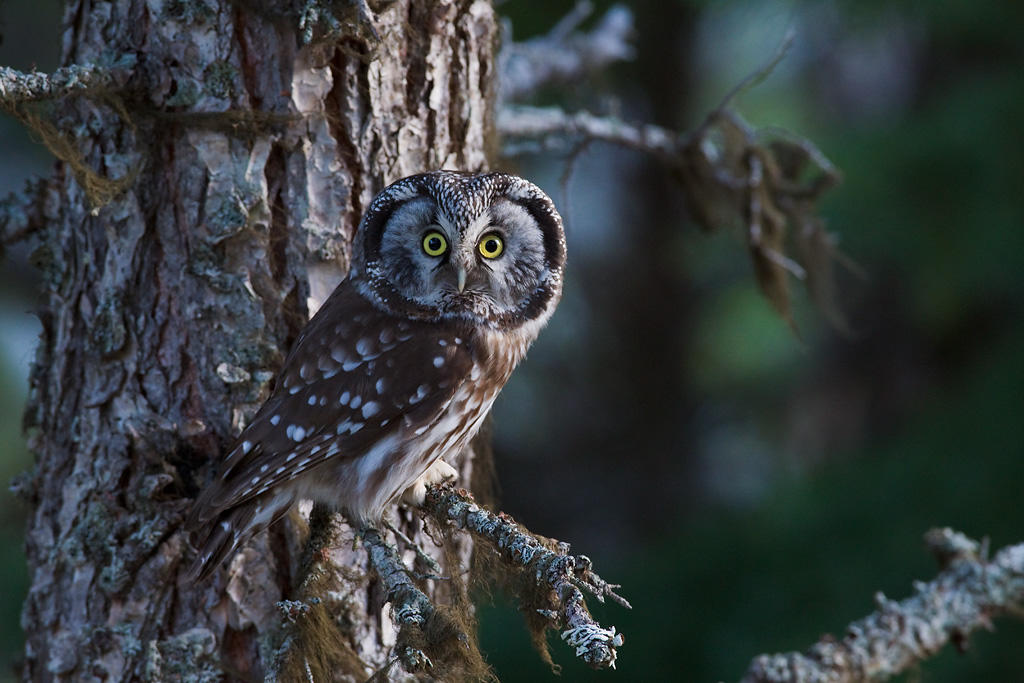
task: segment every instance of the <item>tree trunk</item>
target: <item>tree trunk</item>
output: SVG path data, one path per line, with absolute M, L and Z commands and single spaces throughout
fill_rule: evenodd
M 27 414 L 37 466 L 18 486 L 32 504 L 26 545 L 32 581 L 22 617 L 27 639 L 24 680 L 207 680 L 261 677 L 275 665 L 285 632 L 276 602 L 288 598 L 297 577 L 302 524 L 293 519 L 263 535 L 204 586 L 181 580 L 191 557 L 182 518 L 227 446 L 263 400 L 296 333 L 346 271 L 352 235 L 371 196 L 393 179 L 432 168 L 484 169 L 492 146 L 493 92 L 497 27 L 491 4 L 478 0 L 399 0 L 389 3 L 330 3 L 302 15 L 279 13 L 271 3 L 216 0 L 117 0 L 108 3 L 72 2 L 65 13 L 63 63 L 96 63 L 126 54 L 137 56 L 130 94 L 65 100 L 53 114 L 57 130 L 76 152 L 59 166 L 40 199 L 46 223 L 36 258 L 45 278 L 44 330 L 32 376 L 32 398 Z M 394 633 L 362 552 L 347 537 L 336 559 L 350 569 L 338 577 L 337 621 L 365 676 L 387 663 Z M 91 172 L 122 182 L 99 183 Z

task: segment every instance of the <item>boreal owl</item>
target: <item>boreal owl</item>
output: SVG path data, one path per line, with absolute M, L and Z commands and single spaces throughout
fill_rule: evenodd
M 566 248 L 561 218 L 547 195 L 529 181 L 504 173 L 474 174 L 440 171 L 406 177 L 377 194 L 362 219 L 354 239 L 351 271 L 301 331 L 278 376 L 273 391 L 227 455 L 216 478 L 200 493 L 191 514 L 191 525 L 202 530 L 192 577 L 203 578 L 255 534 L 285 514 L 297 499 L 313 499 L 341 509 L 356 526 L 379 521 L 386 507 L 403 495 L 421 503 L 426 484 L 455 474 L 449 462 L 474 436 L 506 381 L 554 310 L 561 294 Z

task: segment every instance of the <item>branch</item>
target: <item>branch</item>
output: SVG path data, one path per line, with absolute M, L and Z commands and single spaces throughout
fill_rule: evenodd
M 510 25 L 506 23 L 504 45 L 498 56 L 500 79 L 500 97 L 503 101 L 522 100 L 548 85 L 578 80 L 614 62 L 633 58 L 634 50 L 629 40 L 634 31 L 633 16 L 630 10 L 621 5 L 613 5 L 604 15 L 593 30 L 587 33 L 577 30 L 580 24 L 589 17 L 593 10 L 592 2 L 582 0 L 546 35 L 521 42 L 512 42 Z
M 0 106 L 10 110 L 20 104 L 55 99 L 67 96 L 122 89 L 128 79 L 136 63 L 136 56 L 127 53 L 110 66 L 92 65 L 73 65 L 59 68 L 51 74 L 36 72 L 26 73 L 7 67 L 0 67 Z
M 55 157 L 68 164 L 92 205 L 94 214 L 132 185 L 140 169 L 140 165 L 133 166 L 120 178 L 112 180 L 97 173 L 86 163 L 74 137 L 63 134 L 54 123 L 48 107 L 42 103 L 68 96 L 89 95 L 105 102 L 129 127 L 135 128 L 123 103 L 114 92 L 123 90 L 133 72 L 137 60 L 134 54 L 124 54 L 114 63 L 107 65 L 72 65 L 58 69 L 52 74 L 35 72 L 25 73 L 6 67 L 0 67 L 0 109 L 7 111 L 34 132 Z
M 649 124 L 628 123 L 616 117 L 595 115 L 585 111 L 570 114 L 558 107 L 504 106 L 497 115 L 497 130 L 505 138 L 504 155 L 509 156 L 541 151 L 573 151 L 597 140 L 649 153 L 665 164 L 679 181 L 692 220 L 708 232 L 739 223 L 743 227 L 760 289 L 789 324 L 795 327 L 791 311 L 788 276 L 804 281 L 811 296 L 839 330 L 848 329 L 834 298 L 832 263 L 839 258 L 836 240 L 826 233 L 815 206 L 822 194 L 840 181 L 839 171 L 811 141 L 782 131 L 758 131 L 728 105 L 735 91 L 692 132 L 679 132 Z M 793 242 L 801 262 L 786 254 Z M 743 82 L 749 85 L 761 77 L 757 74 Z
M 891 601 L 879 592 L 876 596 L 877 611 L 849 626 L 842 641 L 827 635 L 804 653 L 761 655 L 755 658 L 743 679 L 743 683 L 784 683 L 802 681 L 841 683 L 868 680 L 884 680 L 918 665 L 921 661 L 935 654 L 951 641 L 960 648 L 964 647 L 968 634 L 979 628 L 990 628 L 992 616 L 1024 613 L 1024 543 L 1004 548 L 989 562 L 984 545 L 946 527 L 928 532 L 925 541 L 944 567 L 937 578 L 929 583 L 915 582 L 915 595 L 900 602 Z
M 616 648 L 623 644 L 623 637 L 613 627 L 605 629 L 590 616 L 584 601 L 584 591 L 603 603 L 606 597 L 628 608 L 630 604 L 614 591 L 619 587 L 608 583 L 595 573 L 588 557 L 568 554 L 568 545 L 541 539 L 520 528 L 506 515 L 496 515 L 480 508 L 466 491 L 447 486 L 429 488 L 423 510 L 446 530 L 455 527 L 489 543 L 505 572 L 519 583 L 516 591 L 545 659 L 555 667 L 542 643 L 547 628 L 560 628 L 562 638 L 593 668 L 615 668 Z M 378 576 L 398 629 L 393 660 L 375 674 L 373 680 L 387 675 L 387 669 L 397 660 L 408 673 L 425 673 L 445 680 L 449 677 L 475 679 L 489 675 L 474 638 L 475 623 L 467 609 L 465 589 L 457 573 L 447 578 L 410 572 L 395 546 L 387 542 L 380 530 L 367 526 L 358 532 L 374 572 Z M 310 533 L 295 599 L 277 603 L 287 623 L 285 640 L 275 656 L 274 674 L 282 680 L 303 679 L 308 671 L 318 681 L 339 666 L 356 675 L 364 665 L 336 626 L 325 599 L 335 589 L 333 578 L 340 569 L 326 551 L 341 541 L 341 518 L 318 504 L 310 516 Z M 434 605 L 417 581 L 449 580 L 453 603 Z M 435 572 L 441 569 L 394 526 L 391 531 L 419 554 Z
M 859 276 L 859 270 L 839 253 L 836 239 L 825 231 L 815 203 L 825 191 L 839 183 L 839 172 L 810 141 L 782 131 L 755 130 L 731 106 L 738 96 L 767 78 L 793 45 L 793 33 L 788 33 L 770 59 L 735 86 L 693 132 L 680 132 L 648 124 L 630 123 L 613 116 L 598 116 L 585 111 L 570 114 L 558 107 L 500 106 L 497 117 L 497 130 L 504 138 L 504 156 L 549 151 L 568 152 L 567 170 L 563 177 L 563 188 L 578 152 L 597 140 L 649 153 L 665 163 L 679 181 L 692 220 L 708 232 L 732 225 L 743 225 L 759 288 L 795 331 L 789 288 L 790 275 L 804 282 L 812 299 L 839 331 L 850 331 L 836 300 L 833 263 L 840 262 Z M 509 69 L 502 72 L 503 78 L 511 81 L 510 92 L 517 93 L 517 75 Z M 552 41 L 565 32 L 557 27 L 545 40 Z M 795 247 L 798 259 L 786 253 Z
M 309 523 L 309 538 L 305 546 L 299 575 L 300 579 L 294 591 L 294 599 L 282 601 L 276 604 L 284 619 L 284 639 L 273 657 L 268 680 L 332 680 L 336 674 L 343 673 L 355 680 L 364 680 L 368 666 L 359 658 L 343 629 L 338 628 L 339 617 L 344 620 L 344 609 L 339 609 L 338 600 L 334 597 L 342 593 L 339 576 L 356 570 L 337 566 L 329 550 L 343 544 L 345 528 L 340 517 L 323 505 L 315 504 L 311 512 Z
M 566 151 L 586 140 L 608 142 L 651 154 L 670 164 L 678 161 L 685 141 L 678 133 L 651 124 L 632 124 L 610 116 L 598 116 L 586 111 L 570 114 L 558 107 L 538 107 L 523 105 L 509 105 L 500 109 L 497 116 L 497 127 L 499 134 L 513 142 L 507 143 L 504 152 L 506 156 L 515 156 L 525 151 Z
M 360 533 L 364 545 L 368 553 L 371 563 L 386 588 L 387 601 L 391 603 L 395 618 L 400 628 L 422 631 L 426 625 L 435 615 L 435 609 L 429 598 L 415 586 L 407 568 L 401 559 L 395 547 L 385 542 L 377 530 L 366 526 Z M 434 665 L 428 655 L 418 648 L 407 644 L 399 646 L 398 656 L 406 670 L 411 673 L 424 670 Z
M 561 636 L 587 664 L 596 669 L 615 667 L 616 649 L 624 643 L 624 637 L 612 627 L 605 629 L 592 618 L 585 605 L 581 588 L 601 602 L 607 597 L 629 609 L 629 602 L 614 592 L 619 586 L 607 583 L 591 570 L 591 561 L 584 555 L 568 555 L 568 544 L 559 544 L 557 551 L 551 549 L 504 514 L 495 514 L 481 508 L 467 491 L 449 486 L 428 487 L 424 509 L 438 521 L 473 533 L 476 538 L 486 541 L 507 565 L 525 571 L 537 588 L 552 594 L 551 609 L 536 610 L 553 626 L 563 629 Z

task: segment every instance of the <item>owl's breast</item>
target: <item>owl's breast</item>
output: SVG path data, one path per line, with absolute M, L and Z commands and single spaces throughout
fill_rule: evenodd
M 390 436 L 376 443 L 365 453 L 358 457 L 337 463 L 334 479 L 345 480 L 347 489 L 354 494 L 344 506 L 356 518 L 373 519 L 421 477 L 432 464 L 441 457 L 452 464 L 479 430 L 501 387 L 482 380 L 489 374 L 476 367 L 465 381 L 461 382 L 443 408 L 429 421 L 404 420 Z
M 365 320 L 358 334 L 325 340 L 325 347 L 317 355 L 328 367 L 322 376 L 305 379 L 301 371 L 313 362 L 299 363 L 300 373 L 282 389 L 289 401 L 301 407 L 302 421 L 291 434 L 293 440 L 299 427 L 303 442 L 332 443 L 319 469 L 293 481 L 294 496 L 322 500 L 344 508 L 353 518 L 366 521 L 378 519 L 383 510 L 419 478 L 440 457 L 453 464 L 481 426 L 502 387 L 524 355 L 536 332 L 519 328 L 502 332 L 459 324 L 383 320 L 376 321 L 380 329 L 370 328 Z M 299 463 L 313 462 L 300 455 Z

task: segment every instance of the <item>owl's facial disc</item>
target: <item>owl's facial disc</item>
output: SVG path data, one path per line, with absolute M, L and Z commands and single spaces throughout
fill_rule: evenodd
M 549 315 L 560 294 L 565 245 L 560 219 L 549 198 L 527 181 L 500 173 L 473 175 L 442 171 L 411 177 L 400 181 L 377 197 L 364 219 L 353 260 L 353 277 L 363 283 L 359 289 L 385 311 L 423 319 L 459 319 L 494 326 L 513 326 Z
M 462 317 L 468 315 L 489 319 L 513 314 L 524 306 L 526 300 L 544 278 L 546 269 L 543 234 L 535 219 L 521 206 L 498 196 L 473 219 L 460 225 L 439 211 L 436 221 L 451 238 L 452 245 L 445 263 L 439 264 L 435 285 L 438 298 L 430 302 L 445 312 Z
M 376 265 L 377 272 L 399 295 L 415 306 L 428 309 L 434 316 L 466 318 L 488 322 L 513 315 L 536 289 L 546 272 L 543 233 L 535 218 L 522 206 L 500 196 L 474 216 L 449 217 L 430 197 L 418 197 L 405 202 L 390 216 L 381 234 L 380 257 Z

